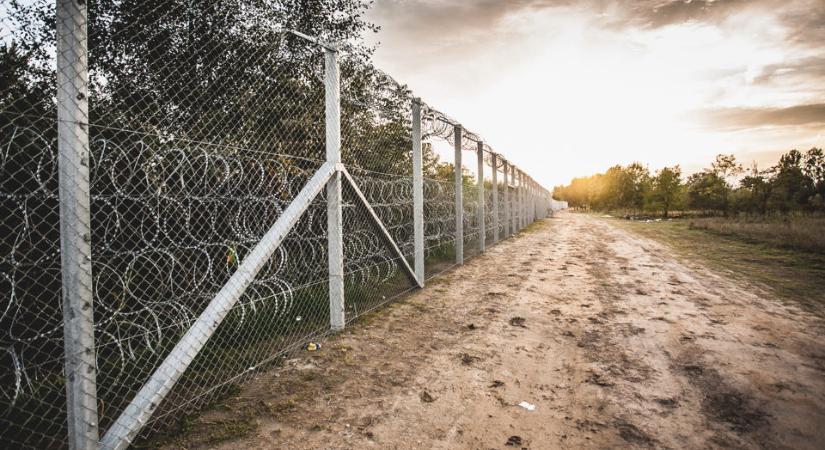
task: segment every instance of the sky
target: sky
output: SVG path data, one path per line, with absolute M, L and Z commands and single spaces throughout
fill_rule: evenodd
M 367 17 L 382 29 L 367 40 L 376 47 L 375 64 L 407 85 L 427 102 L 482 136 L 488 144 L 547 187 L 570 182 L 571 178 L 606 170 L 609 166 L 639 161 L 653 170 L 679 163 L 686 174 L 706 168 L 717 153 L 733 153 L 747 167 L 767 168 L 776 162 L 781 151 L 825 146 L 825 0 L 642 0 L 636 1 L 556 0 L 375 0 Z

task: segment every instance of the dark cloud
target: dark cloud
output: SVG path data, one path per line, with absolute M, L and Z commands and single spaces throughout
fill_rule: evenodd
M 629 2 L 628 13 L 624 18 L 628 23 L 658 28 L 664 26 L 689 22 L 708 22 L 715 23 L 734 12 L 738 12 L 748 7 L 752 7 L 759 4 L 760 0 L 694 0 L 690 1 L 678 0 L 665 1 L 657 0 L 646 0 L 648 1 Z
M 708 110 L 700 112 L 700 120 L 710 128 L 721 130 L 733 130 L 755 128 L 767 126 L 818 126 L 825 125 L 825 103 L 798 105 L 782 108 L 728 108 Z
M 821 50 L 825 45 L 825 1 L 819 0 L 812 2 L 803 2 L 802 7 L 786 10 L 780 14 L 790 31 L 787 37 L 788 42 L 803 45 L 810 46 Z
M 544 8 L 570 3 L 564 0 L 513 0 L 507 1 L 495 0 L 450 1 L 415 0 L 377 0 L 372 9 L 371 17 L 383 26 L 383 33 L 403 34 L 407 38 L 422 38 L 431 42 L 463 34 L 469 31 L 481 33 L 492 30 L 502 19 L 511 14 L 515 14 L 531 8 Z
M 763 67 L 758 75 L 754 76 L 753 83 L 757 84 L 768 85 L 794 84 L 798 86 L 803 83 L 807 83 L 818 86 L 825 91 L 825 55 L 821 56 L 808 57 L 779 64 L 774 64 Z
M 373 15 L 378 21 L 428 36 L 433 39 L 461 33 L 467 30 L 488 31 L 508 15 L 559 7 L 574 8 L 593 15 L 609 25 L 622 28 L 630 26 L 656 28 L 689 22 L 718 24 L 733 15 L 757 11 L 775 15 L 789 31 L 788 40 L 798 44 L 814 46 L 825 43 L 825 1 L 821 0 L 637 0 L 633 1 L 595 0 L 458 0 L 447 1 L 426 0 L 377 0 L 373 7 Z
M 618 25 L 635 25 L 655 28 L 688 22 L 719 24 L 733 15 L 754 12 L 759 12 L 774 15 L 786 28 L 788 32 L 786 39 L 788 43 L 803 45 L 812 48 L 821 48 L 825 43 L 825 1 L 821 0 L 646 0 L 627 3 L 626 13 L 618 18 Z

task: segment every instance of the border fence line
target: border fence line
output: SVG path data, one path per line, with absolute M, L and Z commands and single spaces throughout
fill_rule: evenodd
M 58 0 L 53 11 L 48 0 L 34 0 L 0 8 L 0 73 L 12 88 L 0 97 L 0 195 L 3 217 L 0 229 L 0 351 L 0 445 L 7 448 L 123 449 L 158 432 L 174 431 L 181 418 L 196 412 L 261 371 L 281 364 L 287 355 L 414 289 L 424 288 L 426 280 L 467 260 L 567 205 L 461 124 L 412 95 L 408 88 L 335 43 L 294 31 L 275 29 L 265 10 L 242 11 L 239 22 L 197 32 L 195 22 L 185 24 L 186 39 L 174 39 L 175 11 L 154 11 L 151 18 L 110 17 L 91 26 L 86 1 Z M 34 26 L 52 11 L 56 20 L 56 42 L 37 41 L 24 25 Z M 454 150 L 451 163 L 440 163 L 433 146 Z M 476 166 L 462 164 L 464 151 L 476 154 Z M 233 41 L 217 50 L 212 35 Z

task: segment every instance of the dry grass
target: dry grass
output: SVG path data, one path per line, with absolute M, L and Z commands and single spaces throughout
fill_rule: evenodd
M 822 236 L 817 236 L 814 229 L 817 220 L 822 231 L 825 219 L 803 220 L 804 224 L 793 224 L 786 226 L 780 222 L 764 225 L 758 223 L 719 218 L 702 219 L 650 222 L 610 219 L 612 223 L 644 236 L 665 243 L 678 255 L 742 281 L 759 285 L 775 293 L 779 299 L 800 305 L 811 311 L 825 316 L 825 254 L 822 250 Z
M 689 223 L 690 228 L 712 232 L 727 236 L 748 240 L 754 243 L 762 243 L 778 247 L 799 250 L 816 253 L 825 253 L 825 217 L 790 216 L 779 218 L 740 219 L 710 218 L 692 219 Z

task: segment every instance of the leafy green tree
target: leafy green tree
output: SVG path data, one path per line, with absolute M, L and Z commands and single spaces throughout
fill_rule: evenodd
M 664 217 L 667 218 L 672 209 L 677 206 L 680 200 L 682 185 L 680 166 L 677 165 L 672 167 L 665 167 L 659 170 L 653 178 L 648 198 L 651 205 L 661 210 Z
M 728 206 L 728 194 L 729 188 L 725 180 L 715 172 L 707 171 L 692 174 L 686 180 L 687 206 L 692 209 L 707 211 L 726 211 Z
M 754 164 L 749 174 L 744 177 L 740 181 L 741 189 L 748 193 L 747 199 L 747 204 L 746 208 L 750 211 L 765 215 L 768 209 L 768 203 L 772 193 L 773 185 L 766 172 L 762 171 Z
M 722 198 L 721 209 L 726 216 L 729 211 L 729 194 L 731 190 L 731 178 L 735 177 L 743 173 L 743 168 L 736 160 L 735 156 L 732 154 L 727 155 L 723 154 L 718 154 L 711 166 L 711 171 L 718 179 L 722 181 L 721 189 L 717 193 L 722 193 Z
M 811 148 L 806 153 L 804 159 L 804 165 L 803 170 L 806 176 L 811 179 L 814 192 L 811 201 L 812 205 L 819 209 L 825 208 L 825 152 L 820 148 Z
M 624 170 L 626 181 L 623 194 L 626 206 L 640 212 L 644 207 L 645 192 L 650 188 L 651 177 L 648 169 L 640 163 L 634 162 L 626 167 Z
M 802 153 L 797 150 L 792 150 L 781 156 L 778 164 L 772 168 L 773 176 L 771 180 L 772 188 L 770 202 L 775 209 L 784 213 L 804 207 L 814 188 L 812 180 L 804 174 L 802 165 L 803 159 Z
M 735 156 L 731 154 L 727 155 L 723 154 L 719 154 L 711 164 L 711 171 L 726 182 L 730 181 L 730 177 L 734 177 L 743 173 L 743 167 L 736 160 Z

